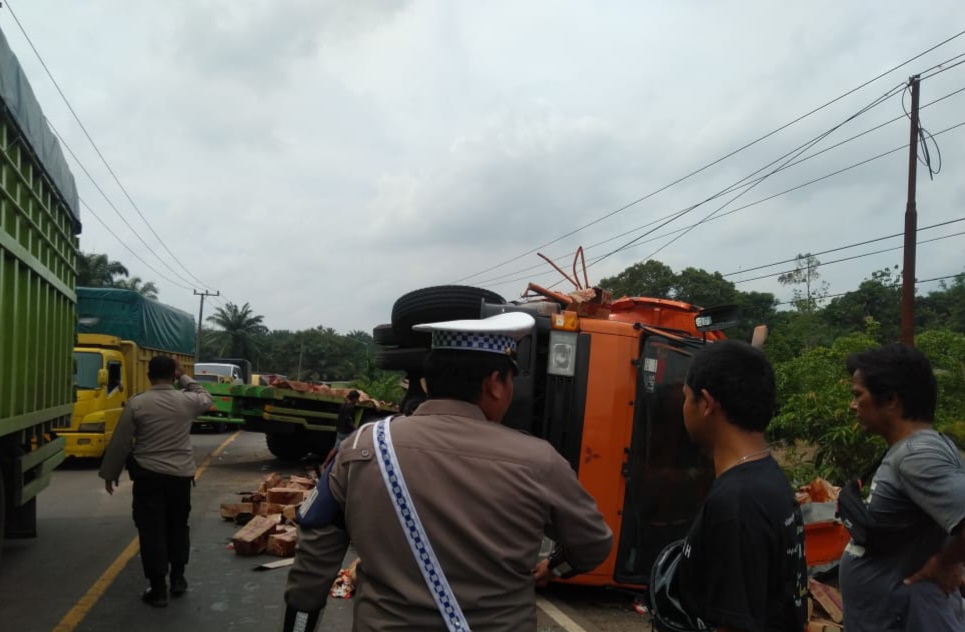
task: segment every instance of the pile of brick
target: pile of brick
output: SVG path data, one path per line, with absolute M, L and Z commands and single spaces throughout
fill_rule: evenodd
M 809 605 L 809 617 L 808 632 L 838 632 L 842 631 L 843 611 L 842 600 L 839 590 L 810 578 L 809 583 L 809 590 L 811 597 Z
M 294 555 L 297 540 L 295 522 L 295 511 L 316 486 L 316 480 L 313 475 L 283 477 L 277 474 L 270 474 L 254 492 L 242 492 L 241 502 L 221 504 L 221 517 L 242 526 L 231 539 L 233 549 L 237 555 L 252 556 L 267 553 L 281 557 L 290 557 Z

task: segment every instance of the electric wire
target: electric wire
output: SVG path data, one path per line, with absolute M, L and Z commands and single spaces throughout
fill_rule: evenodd
M 53 85 L 93 148 L 124 195 L 148 228 L 164 249 L 179 266 L 195 281 L 205 287 L 209 286 L 199 279 L 190 271 L 170 249 L 165 242 L 158 234 L 121 182 L 117 175 L 104 156 L 71 104 L 28 34 L 8 0 L 7 7 L 18 27 L 30 46 Z
M 115 233 L 110 227 L 89 205 L 83 198 L 79 198 L 80 202 L 87 211 L 125 248 L 138 260 L 159 277 L 169 283 L 179 288 L 187 290 L 192 290 L 192 288 L 171 279 L 153 267 Z
M 818 267 L 822 267 L 838 263 L 859 259 L 866 257 L 884 253 L 902 250 L 903 245 L 887 248 L 833 260 L 820 262 Z M 795 269 L 789 269 L 776 272 L 734 281 L 731 283 L 737 284 L 744 283 L 767 278 L 771 278 L 795 271 Z M 946 239 L 953 237 L 965 235 L 965 231 L 963 231 L 925 240 L 917 241 L 916 245 L 922 245 Z
M 803 253 L 806 256 L 818 256 L 840 251 L 889 239 L 903 236 L 902 232 L 891 234 L 825 250 L 824 251 Z M 795 262 L 800 255 L 793 258 L 786 259 L 771 263 L 759 265 L 738 271 L 721 274 L 724 277 L 732 276 L 779 265 Z M 918 232 L 924 231 L 960 222 L 965 220 L 965 218 L 958 218 L 918 228 Z
M 778 172 L 781 168 L 824 139 L 848 123 L 894 96 L 903 85 L 890 90 L 844 120 L 802 146 L 799 151 L 794 152 L 778 169 L 773 170 L 733 197 L 700 220 L 665 243 L 649 254 L 645 259 L 649 259 L 699 226 L 705 223 L 722 210 L 757 186 L 767 178 Z M 601 257 L 588 266 L 588 268 L 631 246 L 639 240 L 642 236 L 632 240 Z
M 45 118 L 45 120 L 55 135 L 74 161 L 87 177 L 96 189 L 121 220 L 131 231 L 150 253 L 159 261 L 176 277 L 185 282 L 191 283 L 188 279 L 181 274 L 156 252 L 133 227 L 114 204 L 90 173 L 50 120 Z M 111 230 L 111 234 L 121 241 L 119 237 Z M 126 246 L 123 241 L 121 243 Z M 152 266 L 152 270 L 156 271 Z
M 881 73 L 850 90 L 781 126 L 672 182 L 610 212 L 580 227 L 532 249 L 473 274 L 458 279 L 453 283 L 461 283 L 501 267 L 560 241 L 615 215 L 716 165 L 750 147 L 782 131 L 808 117 L 822 110 L 931 52 L 965 34 L 965 29 Z
M 713 221 L 800 189 L 866 164 L 907 148 L 907 143 L 812 180 L 736 208 L 703 221 Z M 659 226 L 641 235 L 638 239 L 648 236 L 670 221 L 697 206 L 697 204 L 642 225 L 587 247 L 585 251 L 590 251 L 600 245 L 610 242 L 659 222 L 664 222 Z M 535 264 L 526 268 L 502 274 L 478 283 L 481 287 L 491 287 L 526 279 L 513 276 L 524 272 L 541 269 L 547 272 L 551 269 L 547 264 Z M 905 118 L 900 115 L 831 146 L 787 164 L 782 169 L 786 169 L 811 159 L 903 118 Z M 701 224 L 699 222 L 652 237 L 632 246 L 636 247 L 683 231 Z M 960 88 L 930 102 L 920 109 L 923 109 L 963 92 L 965 88 Z M 738 187 L 732 186 L 723 190 L 727 192 L 746 187 L 761 181 L 764 177 L 748 182 L 744 182 Z M 941 135 L 962 126 L 965 122 L 944 129 L 934 135 Z M 599 261 L 600 257 L 590 259 L 591 265 Z
M 934 282 L 957 278 L 965 275 L 965 273 L 959 273 L 955 274 L 931 278 L 927 279 L 915 280 L 915 286 L 926 283 Z M 841 297 L 854 292 L 855 290 L 832 294 L 823 297 L 819 300 L 823 300 Z M 774 302 L 774 307 L 793 304 L 799 301 L 799 299 L 794 299 L 775 303 Z M 902 284 L 885 285 L 886 289 L 894 289 L 901 288 Z

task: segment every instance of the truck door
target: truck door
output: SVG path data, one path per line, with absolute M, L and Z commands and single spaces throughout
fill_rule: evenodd
M 684 426 L 682 411 L 684 380 L 693 355 L 701 346 L 700 342 L 648 334 L 641 339 L 641 350 L 637 373 L 637 391 L 630 450 L 624 470 L 626 490 L 614 578 L 621 583 L 648 584 L 650 569 L 661 549 L 671 541 L 684 537 L 699 506 L 713 480 L 712 461 L 701 455 L 695 444 L 691 442 Z

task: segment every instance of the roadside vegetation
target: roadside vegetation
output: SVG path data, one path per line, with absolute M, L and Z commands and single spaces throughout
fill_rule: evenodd
M 705 307 L 732 303 L 741 307 L 742 322 L 727 335 L 748 341 L 756 324 L 767 324 L 771 332 L 765 350 L 775 367 L 778 389 L 778 409 L 769 435 L 794 483 L 804 483 L 819 475 L 838 484 L 865 471 L 885 448 L 879 439 L 870 438 L 860 431 L 849 409 L 850 381 L 843 364 L 848 354 L 899 339 L 901 279 L 896 267 L 871 271 L 855 290 L 833 295 L 821 275 L 821 262 L 811 254 L 797 255 L 791 270 L 778 275 L 778 281 L 791 290 L 791 300 L 781 304 L 772 293 L 739 290 L 740 276 L 691 268 L 676 272 L 656 259 L 633 264 L 614 277 L 601 279 L 599 285 L 612 291 L 614 296 L 633 295 L 678 300 Z M 251 305 L 227 303 L 218 306 L 202 327 L 201 358 L 242 357 L 249 359 L 258 372 L 275 372 L 300 381 L 349 382 L 377 399 L 398 403 L 403 395 L 402 373 L 378 369 L 372 360 L 376 344 L 370 332 L 355 330 L 343 335 L 324 325 L 298 331 L 269 329 Z M 940 387 L 936 426 L 965 450 L 965 273 L 920 292 L 916 300 L 916 345 L 928 355 L 936 370 Z M 155 284 L 129 277 L 126 267 L 102 254 L 83 254 L 80 261 L 82 285 L 126 287 L 157 296 Z

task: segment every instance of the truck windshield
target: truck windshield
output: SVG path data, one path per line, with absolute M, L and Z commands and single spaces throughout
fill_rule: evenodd
M 78 389 L 85 390 L 92 390 L 98 388 L 98 372 L 102 367 L 102 357 L 99 353 L 83 352 L 76 352 L 73 354 L 74 366 L 74 384 Z

